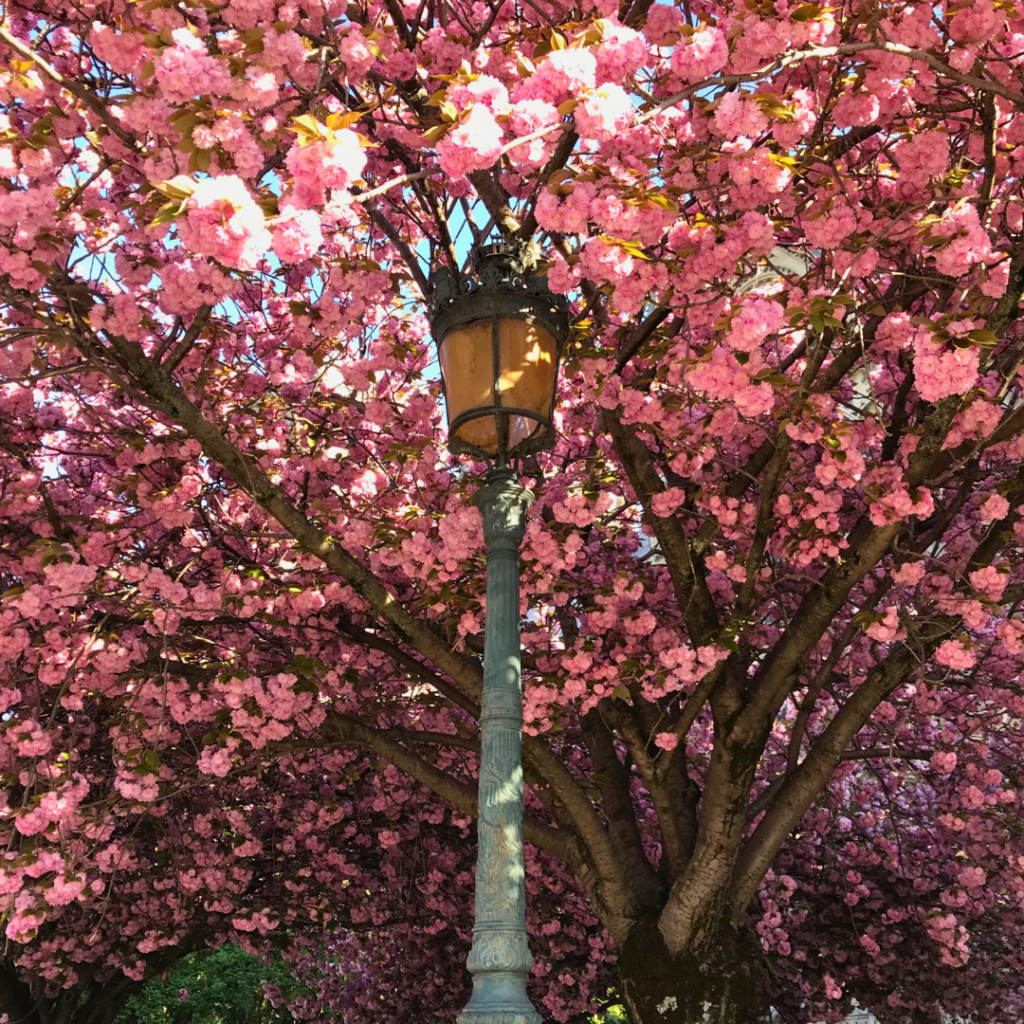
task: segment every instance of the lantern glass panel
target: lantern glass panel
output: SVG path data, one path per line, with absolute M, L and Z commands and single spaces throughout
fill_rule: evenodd
M 498 426 L 494 407 L 509 409 L 527 410 L 544 419 L 550 419 L 557 364 L 557 343 L 555 338 L 540 325 L 521 319 L 503 318 L 498 321 L 498 384 L 500 396 L 494 395 L 495 363 L 491 320 L 479 320 L 451 330 L 439 345 L 439 359 L 445 386 L 449 424 L 468 411 L 478 409 L 482 414 L 458 427 L 457 436 L 463 441 L 476 446 L 491 456 L 499 453 Z M 533 434 L 539 424 L 529 416 L 509 416 L 507 448 L 509 452 Z
M 493 406 L 494 373 L 492 347 L 492 324 L 490 320 L 479 320 L 450 331 L 439 344 L 438 351 L 440 365 L 445 387 L 448 421 L 453 422 L 459 415 L 473 408 Z M 487 451 L 496 450 L 497 435 L 493 416 L 471 421 L 463 426 L 460 435 L 462 439 Z

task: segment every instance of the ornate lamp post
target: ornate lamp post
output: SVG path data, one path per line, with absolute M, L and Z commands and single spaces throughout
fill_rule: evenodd
M 525 876 L 522 837 L 523 781 L 521 760 L 522 698 L 519 622 L 519 549 L 532 493 L 518 484 L 515 460 L 553 445 L 556 436 L 551 420 L 561 347 L 569 331 L 566 301 L 550 292 L 543 277 L 535 275 L 527 249 L 491 245 L 476 252 L 473 278 L 454 279 L 444 268 L 435 271 L 431 323 L 442 373 L 448 414 L 450 451 L 487 460 L 491 468 L 473 500 L 482 511 L 487 552 L 487 599 L 482 706 L 474 940 L 467 964 L 473 978 L 473 992 L 458 1024 L 541 1024 L 526 992 L 526 980 L 532 967 L 525 918 Z

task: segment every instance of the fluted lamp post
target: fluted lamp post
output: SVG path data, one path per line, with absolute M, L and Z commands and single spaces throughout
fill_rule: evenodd
M 487 550 L 487 591 L 479 779 L 478 850 L 475 884 L 475 921 L 468 963 L 474 990 L 458 1024 L 540 1024 L 541 1019 L 526 994 L 526 981 L 532 967 L 525 917 L 525 874 L 522 836 L 523 796 L 521 741 L 523 720 L 519 622 L 519 549 L 532 493 L 518 484 L 517 460 L 555 444 L 552 416 L 560 353 L 569 329 L 566 300 L 549 292 L 545 279 L 535 273 L 528 247 L 499 245 L 476 250 L 472 273 L 455 278 L 443 268 L 435 269 L 431 324 L 443 378 L 449 425 L 449 450 L 486 460 L 491 468 L 473 500 L 482 512 Z

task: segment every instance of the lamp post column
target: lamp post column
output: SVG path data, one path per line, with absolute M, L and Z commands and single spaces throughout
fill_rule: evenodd
M 459 1024 L 540 1024 L 541 1020 L 526 994 L 526 980 L 532 968 L 525 917 L 525 874 L 522 833 L 523 797 L 521 742 L 523 718 L 519 623 L 519 547 L 523 537 L 525 514 L 534 495 L 518 484 L 514 470 L 503 467 L 492 470 L 473 500 L 483 514 L 487 559 L 487 590 L 479 778 L 478 851 L 475 881 L 475 921 L 468 968 L 474 978 L 471 999 L 458 1019 Z

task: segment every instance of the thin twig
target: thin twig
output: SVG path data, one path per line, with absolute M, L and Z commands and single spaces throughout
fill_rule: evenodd
M 66 78 L 44 59 L 23 43 L 10 34 L 6 27 L 0 26 L 0 40 L 26 59 L 36 64 L 50 79 L 75 96 L 92 109 L 103 122 L 122 142 L 139 155 L 145 155 L 136 138 L 119 123 L 100 98 L 79 84 Z

